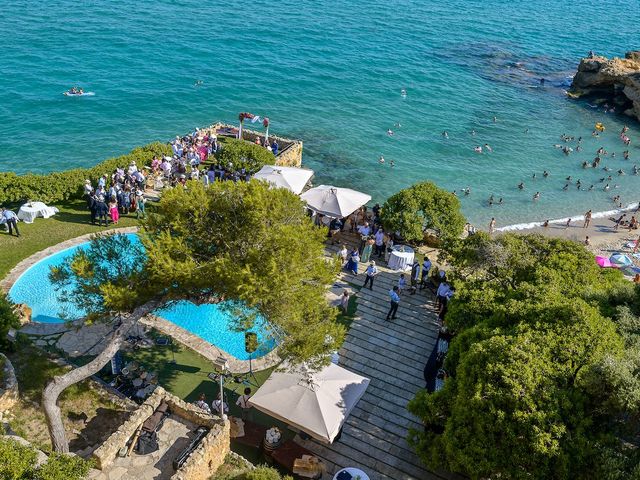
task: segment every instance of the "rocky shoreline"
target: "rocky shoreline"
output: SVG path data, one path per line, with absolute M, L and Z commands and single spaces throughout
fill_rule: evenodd
M 569 91 L 569 97 L 578 98 L 582 97 L 593 98 L 595 103 L 602 104 L 608 103 L 616 112 L 621 112 L 640 121 L 640 50 L 627 52 L 624 58 L 615 58 L 609 59 L 603 56 L 593 55 L 581 60 Z

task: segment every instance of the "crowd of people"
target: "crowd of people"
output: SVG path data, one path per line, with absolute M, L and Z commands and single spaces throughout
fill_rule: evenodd
M 332 219 L 329 224 L 329 237 L 335 242 L 336 237 L 348 227 L 350 231 L 359 235 L 360 239 L 359 245 L 350 249 L 343 243 L 338 253 L 343 268 L 350 273 L 357 276 L 359 272 L 360 264 L 364 265 L 364 280 L 363 287 L 372 290 L 376 276 L 380 273 L 374 257 L 381 261 L 388 262 L 394 243 L 397 239 L 395 234 L 385 231 L 380 220 L 380 204 L 375 204 L 370 213 L 365 205 L 347 218 L 339 219 Z M 385 320 L 392 320 L 396 318 L 398 308 L 402 294 L 414 295 L 419 291 L 428 289 L 436 295 L 436 309 L 440 320 L 444 321 L 447 309 L 447 305 L 454 293 L 454 289 L 447 280 L 444 270 L 432 268 L 433 264 L 428 256 L 424 256 L 422 263 L 415 259 L 412 265 L 408 280 L 405 273 L 400 273 L 397 282 L 389 292 L 390 308 Z M 340 302 L 341 309 L 346 313 L 348 308 L 349 294 L 345 290 Z

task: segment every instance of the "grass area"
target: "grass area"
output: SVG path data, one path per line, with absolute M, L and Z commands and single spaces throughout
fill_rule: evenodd
M 28 345 L 24 345 L 9 356 L 16 371 L 20 394 L 20 402 L 10 411 L 9 425 L 19 435 L 33 443 L 36 447 L 46 451 L 51 449 L 45 417 L 41 404 L 43 389 L 53 376 L 63 373 L 67 368 L 55 363 L 45 352 Z M 90 445 L 94 445 L 105 440 L 122 422 L 129 415 L 101 392 L 90 387 L 89 382 L 84 381 L 65 390 L 60 398 L 59 404 L 61 408 L 72 451 L 79 451 Z
M 77 200 L 55 205 L 60 211 L 57 215 L 48 219 L 39 218 L 32 224 L 19 223 L 21 237 L 11 236 L 0 228 L 0 251 L 7 252 L 7 255 L 0 255 L 0 278 L 4 278 L 11 269 L 22 260 L 48 247 L 84 234 L 101 232 L 106 228 L 90 224 L 90 215 L 84 200 Z M 134 214 L 122 215 L 117 227 L 125 227 L 138 225 Z M 112 224 L 107 228 L 113 228 Z

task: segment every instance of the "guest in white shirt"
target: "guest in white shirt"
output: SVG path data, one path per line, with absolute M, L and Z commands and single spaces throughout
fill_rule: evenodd
M 212 414 L 211 409 L 207 403 L 206 401 L 206 397 L 204 393 L 201 393 L 198 401 L 194 402 L 194 405 L 205 411 L 207 413 Z
M 252 406 L 248 403 L 251 396 L 251 388 L 247 387 L 244 390 L 244 394 L 239 397 L 236 402 L 236 405 L 240 407 L 242 412 L 240 417 L 244 420 L 248 419 Z
M 375 261 L 371 261 L 369 266 L 366 268 L 365 272 L 366 276 L 363 288 L 366 288 L 368 283 L 369 285 L 370 290 L 372 290 L 373 282 L 374 278 L 378 273 L 378 269 L 375 264 Z

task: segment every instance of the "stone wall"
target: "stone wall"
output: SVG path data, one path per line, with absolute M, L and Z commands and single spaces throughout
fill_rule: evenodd
M 303 141 L 290 139 L 270 134 L 269 141 L 277 140 L 280 149 L 276 159 L 276 165 L 284 166 L 301 167 L 302 161 Z M 252 143 L 258 138 L 264 140 L 264 133 L 256 131 L 243 127 L 243 139 Z M 237 127 L 232 125 L 221 123 L 217 123 L 210 126 L 207 130 L 215 132 L 215 131 L 225 129 L 237 129 Z
M 96 468 L 103 469 L 111 464 L 115 459 L 120 449 L 125 446 L 143 422 L 153 413 L 163 400 L 168 403 L 172 416 L 179 417 L 196 425 L 206 426 L 211 429 L 180 470 L 170 477 L 174 480 L 208 480 L 223 462 L 230 449 L 230 426 L 229 421 L 222 422 L 218 416 L 208 415 L 193 405 L 165 391 L 162 387 L 158 387 L 150 397 L 131 415 L 129 419 L 98 448 L 93 453 L 93 458 L 96 463 Z
M 213 426 L 210 431 L 180 470 L 170 478 L 173 480 L 208 480 L 224 462 L 226 456 L 230 450 L 230 422 L 226 421 L 223 423 L 219 423 Z
M 14 369 L 10 361 L 4 354 L 0 353 L 0 364 L 2 364 L 3 373 L 2 377 L 2 381 L 0 384 L 0 413 L 10 410 L 19 400 L 19 395 L 18 384 Z

